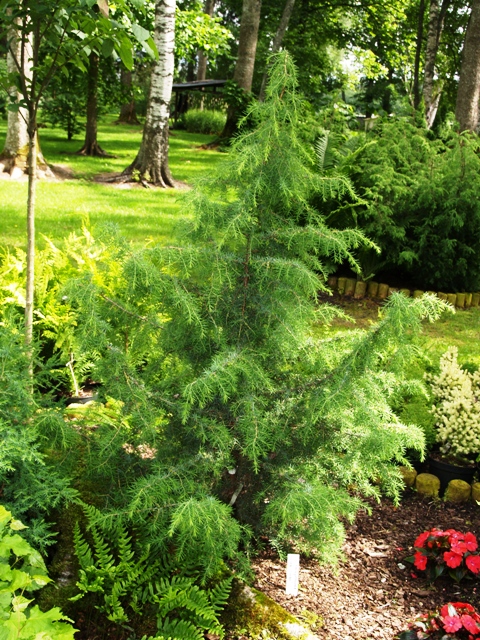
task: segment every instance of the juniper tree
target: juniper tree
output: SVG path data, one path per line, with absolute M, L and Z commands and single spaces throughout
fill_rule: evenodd
M 327 291 L 325 279 L 333 262 L 347 261 L 356 269 L 355 250 L 370 243 L 358 230 L 330 230 L 321 213 L 310 205 L 314 193 L 333 199 L 351 187 L 341 175 L 328 176 L 316 169 L 315 154 L 304 147 L 296 131 L 303 107 L 296 93 L 296 71 L 287 53 L 275 57 L 265 102 L 253 105 L 248 116 L 259 124 L 256 129 L 239 137 L 218 175 L 199 182 L 183 201 L 191 218 L 182 246 L 164 246 L 135 251 L 113 239 L 84 253 L 82 282 L 72 281 L 67 292 L 74 315 L 76 349 L 96 357 L 95 376 L 104 382 L 104 395 L 112 398 L 105 407 L 87 411 L 85 437 L 73 453 L 88 452 L 81 479 L 101 488 L 109 517 L 132 522 L 151 545 L 175 551 L 179 560 L 195 560 L 209 575 L 222 557 L 233 556 L 248 524 L 253 533 L 267 533 L 277 544 L 330 557 L 341 547 L 343 518 L 352 518 L 366 496 L 379 496 L 382 491 L 398 500 L 402 483 L 397 464 L 406 462 L 407 448 L 422 449 L 424 439 L 418 427 L 402 425 L 391 408 L 392 398 L 405 382 L 402 375 L 406 359 L 411 358 L 422 318 L 434 318 L 445 305 L 431 296 L 413 300 L 393 294 L 379 323 L 367 332 L 350 332 L 338 337 L 319 337 L 319 328 L 335 314 L 334 307 L 317 303 L 318 291 Z

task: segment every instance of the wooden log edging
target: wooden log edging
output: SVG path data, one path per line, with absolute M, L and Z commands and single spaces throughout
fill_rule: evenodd
M 357 299 L 370 298 L 372 299 L 385 300 L 394 292 L 400 291 L 404 296 L 416 298 L 421 297 L 425 292 L 422 290 L 410 290 L 405 288 L 399 289 L 395 287 L 391 287 L 385 283 L 380 283 L 372 281 L 367 282 L 344 277 L 330 276 L 327 281 L 327 283 L 331 290 L 336 292 L 340 295 Z M 480 292 L 443 293 L 445 292 L 426 291 L 428 293 L 437 295 L 439 298 L 448 302 L 457 308 L 462 309 L 466 309 L 480 306 Z

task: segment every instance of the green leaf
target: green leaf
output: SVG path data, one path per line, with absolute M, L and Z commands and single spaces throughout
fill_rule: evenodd
M 12 522 L 10 524 L 10 528 L 15 531 L 23 530 L 24 529 L 28 528 L 27 526 L 23 524 L 20 520 L 12 520 Z
M 29 555 L 34 552 L 33 548 L 29 545 L 27 541 L 20 537 L 20 536 L 16 534 L 1 542 L 8 544 L 12 552 L 19 557 Z
M 24 611 L 33 600 L 32 599 L 28 599 L 23 596 L 17 596 L 12 599 L 12 607 L 15 612 L 20 611 Z
M 2 531 L 11 518 L 12 516 L 10 512 L 5 509 L 6 508 L 1 505 L 0 506 L 0 531 Z
M 12 569 L 12 581 L 10 585 L 10 590 L 14 592 L 18 589 L 24 589 L 30 586 L 32 582 L 32 578 L 28 574 L 23 571 Z
M 158 59 L 158 51 L 155 44 L 154 39 L 151 37 L 147 40 L 143 42 L 143 47 L 148 56 L 152 58 L 153 59 Z
M 127 39 L 121 40 L 120 46 L 117 50 L 123 64 L 129 70 L 133 69 L 133 55 L 131 43 Z
M 135 23 L 133 23 L 131 28 L 134 36 L 138 42 L 142 44 L 150 38 L 150 31 L 146 29 Z
M 104 57 L 108 57 L 113 53 L 114 49 L 114 43 L 111 39 L 107 39 L 102 42 L 101 49 L 102 54 Z

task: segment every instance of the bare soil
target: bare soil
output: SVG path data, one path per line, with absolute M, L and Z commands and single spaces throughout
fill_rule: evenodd
M 347 537 L 343 548 L 344 559 L 336 570 L 320 566 L 315 560 L 301 558 L 300 591 L 297 597 L 285 595 L 285 564 L 272 553 L 266 551 L 255 560 L 256 587 L 286 608 L 290 612 L 306 622 L 314 620 L 313 612 L 318 618 L 312 629 L 321 640 L 342 640 L 393 639 L 398 632 L 407 628 L 408 621 L 449 601 L 466 601 L 480 608 L 480 584 L 476 579 L 463 581 L 458 585 L 448 577 L 441 577 L 431 586 L 404 558 L 413 554 L 412 545 L 418 534 L 433 527 L 454 528 L 462 532 L 471 531 L 479 537 L 480 531 L 480 507 L 474 502 L 459 505 L 423 498 L 411 490 L 407 490 L 399 507 L 386 500 L 374 505 L 371 515 L 361 512 L 354 524 L 347 527 Z

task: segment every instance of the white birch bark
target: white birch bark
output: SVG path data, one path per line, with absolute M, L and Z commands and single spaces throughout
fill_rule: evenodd
M 28 128 L 28 112 L 25 108 L 21 108 L 17 111 L 8 110 L 7 119 L 7 131 L 5 145 L 0 160 L 3 167 L 0 168 L 14 175 L 22 175 L 27 168 L 29 147 Z M 31 80 L 32 75 L 30 62 L 32 58 L 32 40 L 26 41 L 22 57 L 22 42 L 17 36 L 16 30 L 11 30 L 8 36 L 9 48 L 7 55 L 7 70 L 9 74 L 18 72 L 18 65 L 22 65 L 23 59 L 23 72 L 27 81 Z M 22 97 L 14 85 L 9 92 L 9 99 L 18 104 Z
M 162 187 L 175 186 L 168 165 L 168 123 L 170 112 L 174 67 L 175 14 L 176 0 L 156 0 L 155 13 L 155 28 L 154 37 L 159 56 L 152 71 L 150 91 L 141 147 L 135 161 L 123 172 L 130 175 L 135 169 L 139 172 L 141 179 Z
M 7 131 L 5 144 L 0 157 L 0 173 L 5 172 L 9 173 L 13 179 L 21 178 L 28 172 L 29 154 L 29 142 L 28 127 L 29 117 L 27 108 L 20 108 L 16 111 L 7 110 Z M 8 73 L 18 73 L 21 68 L 27 88 L 32 79 L 33 33 L 23 44 L 23 53 L 22 49 L 22 41 L 16 29 L 12 29 L 8 35 L 7 68 Z M 37 133 L 36 135 L 36 165 L 37 177 L 54 176 L 46 163 L 41 152 Z M 9 96 L 13 103 L 17 103 L 22 100 L 22 95 L 14 85 L 9 92 Z
M 423 94 L 425 109 L 425 116 L 429 130 L 433 125 L 440 101 L 442 90 L 442 82 L 435 82 L 435 71 L 437 55 L 444 24 L 445 16 L 448 8 L 451 3 L 450 0 L 442 0 L 441 6 L 438 0 L 431 0 L 429 12 L 429 21 L 425 59 Z

